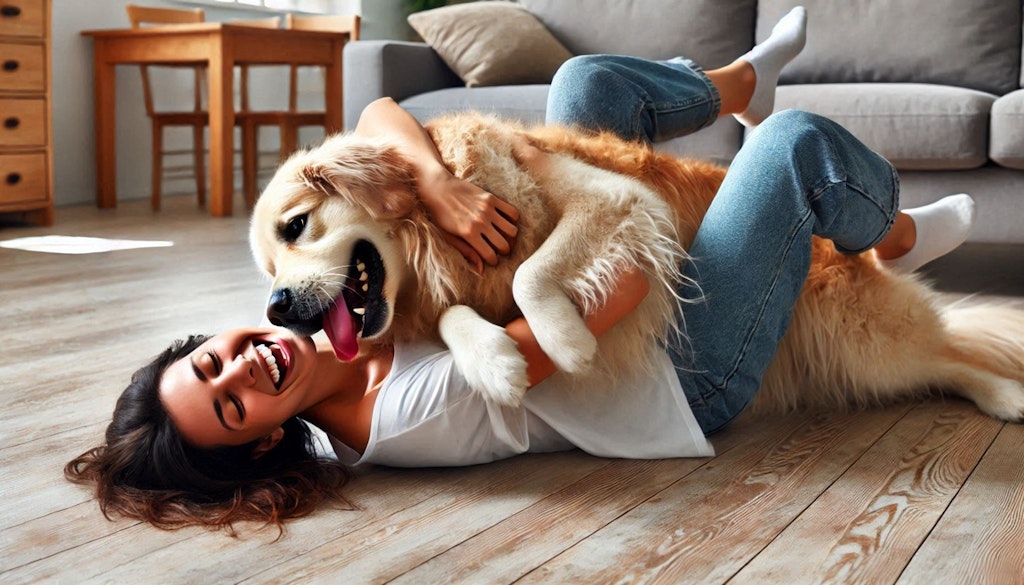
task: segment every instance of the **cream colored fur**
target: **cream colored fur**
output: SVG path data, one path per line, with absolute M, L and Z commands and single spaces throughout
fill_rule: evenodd
M 476 115 L 460 115 L 433 122 L 427 128 L 451 171 L 514 204 L 522 212 L 516 245 L 510 257 L 478 276 L 431 223 L 415 194 L 410 168 L 390 146 L 348 134 L 331 138 L 318 148 L 295 155 L 281 167 L 255 208 L 250 240 L 257 261 L 274 279 L 274 288 L 289 287 L 310 307 L 325 307 L 341 290 L 354 241 L 361 238 L 374 242 L 387 266 L 388 327 L 366 344 L 440 333 L 470 384 L 493 400 L 514 405 L 526 387 L 525 364 L 500 326 L 522 313 L 559 369 L 579 381 L 648 366 L 645 356 L 676 331 L 678 268 L 725 171 L 707 163 L 675 159 L 606 135 L 586 137 L 556 128 L 525 129 Z M 1014 421 L 1024 416 L 1024 314 L 999 307 L 942 308 L 929 288 L 912 277 L 886 272 L 870 254 L 843 257 L 827 241 L 815 239 L 812 267 L 789 329 L 763 381 L 754 406 L 775 411 L 805 407 L 864 406 L 943 389 L 966 396 L 991 416 Z M 601 304 L 617 271 L 632 263 L 642 266 L 651 282 L 651 293 L 636 311 L 596 342 L 578 315 Z M 525 133 L 536 146 L 559 155 L 543 176 L 533 176 L 517 164 L 511 151 L 514 133 Z M 298 213 L 309 214 L 307 234 L 293 245 L 281 242 L 279 229 Z

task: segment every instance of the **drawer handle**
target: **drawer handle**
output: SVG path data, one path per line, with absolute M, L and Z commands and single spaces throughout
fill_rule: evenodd
M 12 72 L 17 70 L 20 65 L 19 61 L 11 59 L 4 61 L 3 66 L 4 71 Z
M 0 14 L 4 17 L 18 17 L 21 13 L 21 8 L 17 6 L 5 5 L 2 7 L 0 7 Z
M 21 181 L 22 177 L 21 173 L 13 172 L 7 175 L 5 180 L 7 185 L 16 185 Z
M 4 120 L 4 127 L 7 129 L 13 129 L 17 128 L 20 124 L 20 119 L 16 117 L 9 117 Z

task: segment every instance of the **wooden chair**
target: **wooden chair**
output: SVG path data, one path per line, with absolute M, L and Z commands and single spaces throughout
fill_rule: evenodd
M 298 148 L 298 128 L 306 126 L 326 126 L 326 116 L 324 111 L 300 111 L 297 104 L 299 64 L 293 64 L 289 66 L 288 99 L 287 110 L 267 111 L 250 111 L 241 117 L 243 152 L 243 191 L 247 205 L 251 208 L 255 204 L 257 186 L 258 162 L 258 131 L 261 126 L 277 126 L 280 131 L 280 147 L 278 153 L 279 161 L 283 160 Z M 297 16 L 288 13 L 285 18 L 285 28 L 298 30 L 325 31 L 348 34 L 349 40 L 359 40 L 360 16 L 352 15 Z M 247 80 L 243 80 L 243 97 L 248 93 L 245 87 Z M 242 110 L 247 110 L 247 103 L 243 102 Z
M 140 65 L 146 112 L 151 121 L 153 150 L 152 157 L 152 186 L 151 201 L 153 210 L 160 210 L 161 188 L 165 169 L 163 164 L 165 156 L 187 154 L 189 150 L 165 150 L 163 144 L 163 129 L 169 126 L 191 127 L 193 134 L 193 166 L 199 205 L 205 205 L 206 192 L 204 130 L 208 122 L 208 113 L 203 110 L 201 84 L 206 72 L 204 66 L 178 66 L 194 70 L 194 101 L 192 111 L 155 111 L 148 66 Z M 139 28 L 145 25 L 156 25 L 198 23 L 206 19 L 203 9 L 175 9 L 148 7 L 129 4 L 125 7 L 133 28 Z M 184 170 L 188 167 L 179 167 L 166 170 Z

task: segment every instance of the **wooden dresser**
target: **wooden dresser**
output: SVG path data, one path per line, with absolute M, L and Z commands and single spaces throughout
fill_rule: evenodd
M 51 113 L 51 0 L 0 0 L 0 214 L 19 213 L 30 222 L 50 225 L 53 221 L 53 171 Z

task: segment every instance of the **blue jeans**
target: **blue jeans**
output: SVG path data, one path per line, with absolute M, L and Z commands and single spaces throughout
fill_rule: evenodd
M 787 327 L 810 265 L 812 234 L 828 238 L 844 253 L 856 253 L 872 248 L 889 232 L 898 210 L 899 179 L 893 166 L 837 124 L 816 114 L 791 110 L 773 114 L 751 133 L 731 164 L 724 181 L 699 228 L 689 251 L 692 258 L 681 270 L 701 288 L 680 291 L 681 296 L 703 300 L 684 309 L 680 320 L 691 342 L 671 344 L 668 350 L 693 413 L 706 435 L 722 428 L 750 403 Z M 611 130 L 630 140 L 638 137 L 651 141 L 695 131 L 716 120 L 719 99 L 703 72 L 681 60 L 632 68 L 643 60 L 608 56 L 592 56 L 568 61 L 555 77 L 549 99 L 549 122 Z M 611 83 L 614 92 L 584 88 L 595 83 L 609 83 L 609 74 L 620 78 Z M 689 88 L 691 93 L 669 99 L 664 88 Z M 602 103 L 591 107 L 579 100 L 588 95 Z M 632 112 L 624 118 L 616 112 Z

